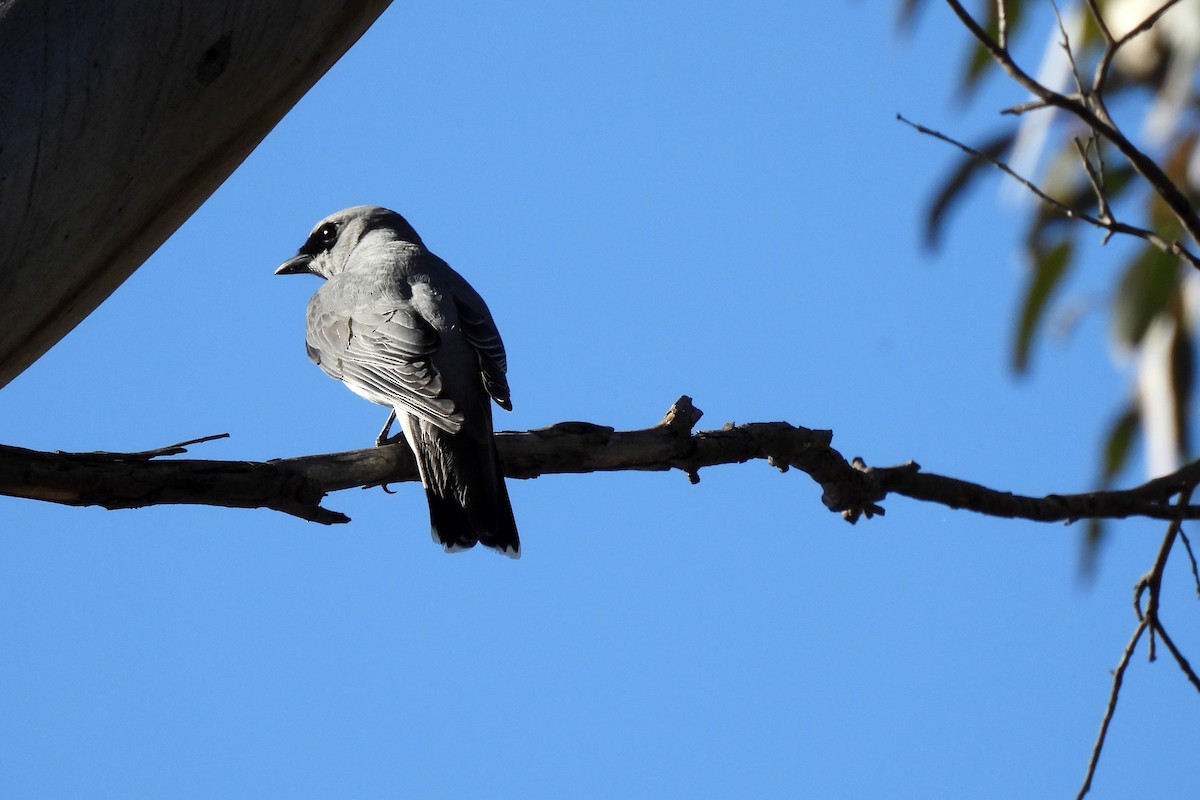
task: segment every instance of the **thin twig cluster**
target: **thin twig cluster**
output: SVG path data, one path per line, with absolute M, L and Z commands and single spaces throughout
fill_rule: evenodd
M 1104 42 L 1090 81 L 1083 76 L 1057 6 L 1051 0 L 1075 89 L 1066 95 L 1040 83 L 1017 64 L 1009 48 L 1008 15 L 1005 0 L 996 0 L 996 33 L 994 37 L 956 0 L 945 0 L 953 12 L 1007 76 L 1034 95 L 1034 100 L 1003 110 L 1015 116 L 1053 107 L 1074 116 L 1085 125 L 1090 134 L 1073 140 L 1082 169 L 1095 196 L 1097 211 L 1089 215 L 1060 201 L 1012 169 L 1007 163 L 942 133 L 899 117 L 919 132 L 951 144 L 978 159 L 984 160 L 1019 182 L 1037 198 L 1069 219 L 1081 221 L 1106 231 L 1104 241 L 1116 234 L 1136 237 L 1200 270 L 1200 258 L 1194 249 L 1200 244 L 1200 216 L 1185 191 L 1166 174 L 1156 161 L 1139 148 L 1122 132 L 1105 107 L 1104 94 L 1117 53 L 1130 41 L 1149 30 L 1180 0 L 1169 0 L 1132 29 L 1118 38 L 1107 24 L 1096 0 L 1086 0 L 1087 8 Z M 1091 788 L 1128 665 L 1144 634 L 1148 639 L 1148 658 L 1155 661 L 1158 641 L 1168 650 L 1189 682 L 1200 692 L 1200 678 L 1167 632 L 1160 615 L 1163 573 L 1170 555 L 1179 544 L 1189 558 L 1198 596 L 1200 592 L 1200 575 L 1193 550 L 1183 528 L 1183 520 L 1194 518 L 1191 497 L 1200 480 L 1200 461 L 1131 491 L 1134 498 L 1152 503 L 1155 512 L 1144 515 L 1171 520 L 1151 569 L 1136 583 L 1133 602 L 1138 624 L 1115 669 L 1110 694 L 1078 797 L 1083 798 Z M 1169 239 L 1152 230 L 1117 220 L 1106 193 L 1104 149 L 1114 147 L 1172 213 L 1191 243 Z M 1101 493 L 1111 503 L 1113 493 Z M 1166 508 L 1174 498 L 1173 511 Z
M 1004 0 L 997 0 L 998 33 L 994 39 L 957 0 L 946 0 L 950 8 L 1008 76 L 1035 96 L 1035 100 L 1006 109 L 1003 113 L 1017 115 L 1048 108 L 1060 109 L 1078 118 L 1091 131 L 1087 144 L 1078 143 L 1082 164 L 1097 196 L 1098 210 L 1096 214 L 1083 213 L 1052 197 L 1002 162 L 948 136 L 902 119 L 922 132 L 952 144 L 975 157 L 986 160 L 1002 170 L 1068 218 L 1080 220 L 1106 231 L 1107 235 L 1120 234 L 1137 237 L 1200 270 L 1200 257 L 1193 248 L 1200 244 L 1200 216 L 1185 191 L 1172 180 L 1154 159 L 1134 144 L 1112 119 L 1104 103 L 1103 90 L 1109 78 L 1113 61 L 1120 49 L 1137 36 L 1149 30 L 1178 0 L 1170 0 L 1130 31 L 1119 38 L 1115 37 L 1105 23 L 1095 0 L 1088 0 L 1088 7 L 1104 37 L 1105 45 L 1090 82 L 1084 81 L 1075 62 L 1069 39 L 1060 18 L 1061 44 L 1069 59 L 1075 84 L 1074 93 L 1063 94 L 1040 83 L 1017 64 L 1008 47 L 1007 12 Z M 1152 230 L 1115 219 L 1105 196 L 1100 148 L 1104 142 L 1116 148 L 1166 205 L 1191 240 L 1191 247 L 1178 240 L 1168 240 Z

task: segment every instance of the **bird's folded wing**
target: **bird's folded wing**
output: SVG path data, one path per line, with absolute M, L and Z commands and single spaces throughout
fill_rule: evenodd
M 344 381 L 350 388 L 377 402 L 402 406 L 417 416 L 452 433 L 461 429 L 462 415 L 451 399 L 442 396 L 442 381 L 429 361 L 439 344 L 437 332 L 417 315 L 405 309 L 399 308 L 383 311 L 357 310 L 350 314 L 331 313 L 326 309 L 319 309 L 310 316 L 308 328 L 309 355 L 329 374 Z
M 507 367 L 506 355 L 501 337 L 488 309 L 481 299 L 473 293 L 469 294 L 460 293 L 454 297 L 461 327 L 467 339 L 477 352 L 481 371 L 488 394 L 504 409 L 511 411 L 512 407 L 506 375 Z

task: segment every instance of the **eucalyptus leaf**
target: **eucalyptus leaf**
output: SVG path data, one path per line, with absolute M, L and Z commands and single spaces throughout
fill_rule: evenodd
M 1063 241 L 1044 252 L 1036 253 L 1034 267 L 1027 285 L 1019 315 L 1013 365 L 1015 372 L 1022 373 L 1027 370 L 1034 336 L 1040 324 L 1052 295 L 1061 282 L 1070 263 L 1073 247 L 1071 241 Z
M 1154 318 L 1163 312 L 1179 289 L 1180 271 L 1177 259 L 1148 244 L 1129 265 L 1121 279 L 1114 299 L 1113 320 L 1114 330 L 1119 342 L 1133 348 L 1140 343 Z
M 930 205 L 928 210 L 923 244 L 929 249 L 936 249 L 940 244 L 946 218 L 951 208 L 960 201 L 968 188 L 979 178 L 992 172 L 998 172 L 992 163 L 983 158 L 967 154 L 960 159 L 958 165 L 945 179 Z M 1014 136 L 1013 131 L 1006 131 L 993 137 L 975 148 L 990 158 L 998 159 L 1010 146 Z

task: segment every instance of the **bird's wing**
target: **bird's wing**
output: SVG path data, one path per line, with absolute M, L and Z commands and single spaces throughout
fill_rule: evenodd
M 429 360 L 440 344 L 438 334 L 428 323 L 410 309 L 399 307 L 383 309 L 357 309 L 348 313 L 340 313 L 323 303 L 314 303 L 310 308 L 307 339 L 310 357 L 330 375 L 344 381 L 351 389 L 373 401 L 389 405 L 401 405 L 415 415 L 451 433 L 461 429 L 463 415 L 452 400 L 442 395 L 442 381 Z
M 467 286 L 465 291 L 461 288 L 455 292 L 454 299 L 463 333 L 478 355 L 479 365 L 487 392 L 503 409 L 511 411 L 512 407 L 509 388 L 506 377 L 507 363 L 504 346 L 497 328 L 485 303 L 474 290 Z

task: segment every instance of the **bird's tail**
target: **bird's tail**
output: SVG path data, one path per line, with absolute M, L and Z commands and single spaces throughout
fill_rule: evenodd
M 479 543 L 513 558 L 520 558 L 520 544 L 516 525 L 490 425 L 482 439 L 465 430 L 452 434 L 425 422 L 412 420 L 410 442 L 416 456 L 429 507 L 432 537 L 450 553 L 468 549 Z

